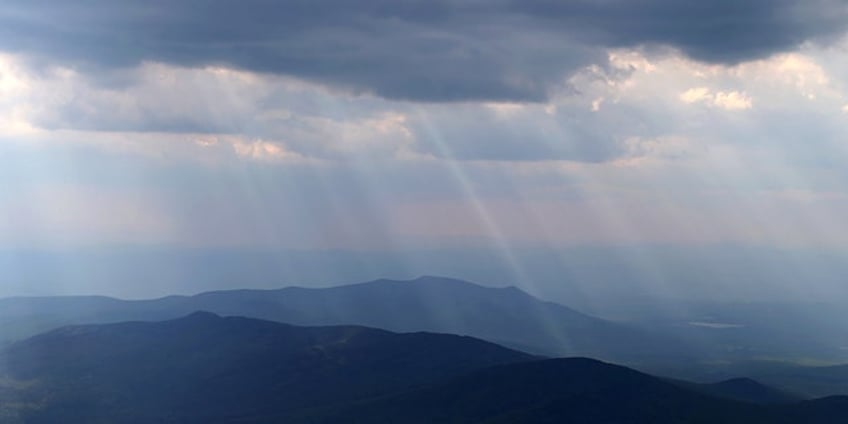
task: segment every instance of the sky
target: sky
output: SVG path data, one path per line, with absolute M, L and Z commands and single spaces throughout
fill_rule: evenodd
M 138 0 L 62 2 L 7 0 L 0 3 L 0 250 L 8 252 L 166 246 L 170 248 L 385 252 L 487 248 L 497 250 L 518 279 L 526 272 L 512 251 L 647 246 L 706 248 L 728 246 L 848 252 L 848 60 L 848 2 L 843 0 L 670 0 L 314 1 L 224 0 L 144 1 Z

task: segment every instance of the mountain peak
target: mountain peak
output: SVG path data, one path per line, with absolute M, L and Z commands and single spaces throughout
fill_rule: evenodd
M 513 291 L 524 293 L 522 290 L 514 286 L 498 287 L 484 285 L 461 279 L 449 277 L 432 275 L 423 275 L 415 278 L 405 280 L 385 279 L 381 279 L 370 282 L 373 283 L 396 284 L 423 286 L 434 286 L 438 285 L 444 287 L 456 287 L 471 288 L 489 290 L 495 290 L 510 289 Z
M 431 275 L 423 275 L 407 281 L 414 282 L 435 282 L 456 283 L 461 284 L 478 285 L 468 281 L 450 277 Z
M 178 319 L 178 320 L 191 321 L 205 321 L 218 320 L 223 319 L 221 316 L 212 312 L 202 310 L 198 310 Z
M 396 279 L 384 278 L 362 283 L 360 284 L 403 284 L 407 285 L 430 284 L 449 284 L 459 286 L 465 286 L 486 287 L 468 281 L 455 278 L 441 276 L 427 275 L 423 275 L 410 279 Z

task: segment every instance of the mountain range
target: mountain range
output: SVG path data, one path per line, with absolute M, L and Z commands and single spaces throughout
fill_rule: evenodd
M 631 369 L 587 358 L 543 359 L 470 337 L 430 333 L 398 333 L 358 326 L 304 327 L 239 317 L 221 317 L 204 311 L 162 322 L 140 322 L 62 327 L 12 344 L 0 351 L 0 419 L 5 423 L 237 423 L 550 423 L 559 422 L 582 423 L 829 423 L 848 414 L 848 397 L 836 397 L 807 401 L 758 402 L 738 398 L 738 389 L 751 386 L 732 381 L 706 388 L 654 377 Z
M 532 354 L 552 357 L 583 356 L 635 367 L 652 374 L 703 382 L 711 382 L 748 376 L 774 387 L 807 398 L 848 393 L 847 367 L 811 367 L 785 361 L 750 361 L 759 358 L 779 358 L 779 352 L 766 350 L 752 351 L 744 346 L 755 337 L 745 335 L 754 332 L 755 328 L 702 328 L 713 335 L 702 338 L 703 333 L 682 329 L 669 332 L 663 324 L 647 328 L 596 318 L 560 304 L 540 300 L 514 287 L 492 288 L 450 278 L 424 277 L 412 281 L 381 280 L 328 288 L 308 288 L 290 287 L 272 290 L 238 290 L 207 292 L 191 296 L 173 296 L 148 300 L 125 300 L 96 296 L 46 297 L 24 297 L 0 299 L 0 345 L 5 345 L 61 326 L 129 321 L 153 321 L 173 319 L 201 310 L 227 316 L 243 316 L 303 326 L 359 325 L 399 332 L 424 331 L 472 336 Z M 794 337 L 789 342 L 804 346 L 804 339 Z
M 24 405 L 6 410 L 7 420 L 17 415 L 29 422 L 156 422 L 163 420 L 210 422 L 227 417 L 275 414 L 372 396 L 417 386 L 486 366 L 534 359 L 532 356 L 469 337 L 428 333 L 397 333 L 356 326 L 303 327 L 238 317 L 223 318 L 207 312 L 197 312 L 183 318 L 162 322 L 141 322 L 65 327 L 10 345 L 0 356 L 7 382 L 17 382 L 19 390 L 7 384 L 5 405 Z
M 11 298 L 0 300 L 0 336 L 9 342 L 63 325 L 116 322 L 130 320 L 158 320 L 175 318 L 200 309 L 223 315 L 251 317 L 299 325 L 361 325 L 402 332 L 423 331 L 468 335 L 532 353 L 553 356 L 587 356 L 631 364 L 662 362 L 670 358 L 680 360 L 694 353 L 683 344 L 663 335 L 586 315 L 562 305 L 538 299 L 516 288 L 491 288 L 449 278 L 424 277 L 411 281 L 382 280 L 330 288 L 312 289 L 293 287 L 274 290 L 238 290 L 209 292 L 191 296 L 173 296 L 151 300 L 122 300 L 105 297 L 63 297 Z

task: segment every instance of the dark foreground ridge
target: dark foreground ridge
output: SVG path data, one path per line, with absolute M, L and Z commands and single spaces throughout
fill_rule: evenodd
M 769 406 L 706 395 L 627 368 L 583 358 L 571 358 L 534 361 L 487 368 L 436 386 L 340 410 L 323 421 L 305 420 L 301 422 L 343 423 L 345 417 L 357 417 L 350 422 L 363 423 L 397 422 L 402 423 L 584 423 L 602 424 L 623 423 L 736 423 L 743 424 L 836 423 L 848 415 L 848 397 L 836 397 L 790 404 Z
M 161 322 L 134 322 L 61 328 L 13 345 L 0 354 L 0 364 L 5 364 L 8 381 L 3 389 L 2 408 L 5 417 L 18 417 L 29 423 L 90 422 L 159 422 L 167 419 L 195 422 L 213 422 L 224 417 L 265 416 L 395 392 L 492 365 L 534 359 L 529 355 L 469 337 L 427 333 L 400 334 L 358 326 L 300 327 L 266 321 L 235 317 L 223 318 L 207 312 L 198 312 L 177 320 Z
M 0 390 L 0 421 L 7 423 L 138 423 L 161 422 L 196 423 L 241 422 L 266 423 L 551 423 L 555 422 L 616 423 L 832 423 L 834 417 L 848 417 L 848 398 L 837 397 L 785 405 L 767 406 L 709 395 L 626 368 L 584 358 L 543 360 L 470 337 L 428 333 L 402 334 L 356 326 L 302 327 L 246 318 L 226 318 L 200 311 L 177 320 L 64 327 L 12 345 L 0 353 L 0 362 L 6 366 Z

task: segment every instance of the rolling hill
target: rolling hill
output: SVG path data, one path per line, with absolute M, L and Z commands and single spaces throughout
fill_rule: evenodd
M 302 422 L 330 424 L 344 422 L 362 424 L 393 422 L 409 424 L 440 423 L 484 423 L 488 424 L 515 423 L 549 424 L 560 423 L 609 424 L 629 423 L 636 424 L 714 424 L 834 424 L 848 416 L 848 397 L 833 397 L 789 404 L 769 405 L 738 401 L 689 389 L 631 369 L 584 358 L 566 358 L 517 363 L 487 368 L 437 385 L 379 399 L 339 408 L 320 417 L 301 417 Z
M 610 423 L 747 423 L 807 424 L 834 423 L 848 415 L 848 398 L 838 397 L 771 405 L 728 399 L 626 368 L 586 358 L 540 359 L 470 337 L 428 333 L 396 333 L 356 326 L 301 327 L 254 319 L 218 316 L 203 311 L 176 320 L 63 327 L 14 344 L 0 351 L 0 420 L 5 423 L 51 424 L 69 422 L 100 423 L 289 423 L 293 424 L 378 423 Z
M 4 377 L 0 386 L 0 417 L 5 422 L 47 423 L 70 422 L 216 422 L 232 417 L 268 416 L 401 391 L 491 365 L 531 360 L 532 356 L 470 337 L 427 333 L 400 334 L 357 326 L 301 327 L 253 319 L 234 317 L 224 318 L 204 311 L 175 320 L 64 327 L 12 345 L 0 354 Z
M 275 290 L 240 290 L 209 292 L 191 296 L 175 296 L 152 300 L 129 301 L 102 297 L 9 298 L 0 301 L 0 335 L 10 341 L 63 325 L 116 322 L 130 320 L 158 320 L 175 318 L 199 309 L 229 316 L 243 316 L 301 325 L 360 325 L 402 332 L 423 331 L 468 335 L 532 353 L 553 356 L 588 356 L 631 364 L 662 362 L 670 358 L 681 361 L 693 353 L 674 339 L 586 315 L 562 305 L 540 300 L 516 288 L 490 288 L 454 279 L 431 277 L 424 277 L 411 281 L 382 280 L 330 288 L 312 289 L 292 287 Z

